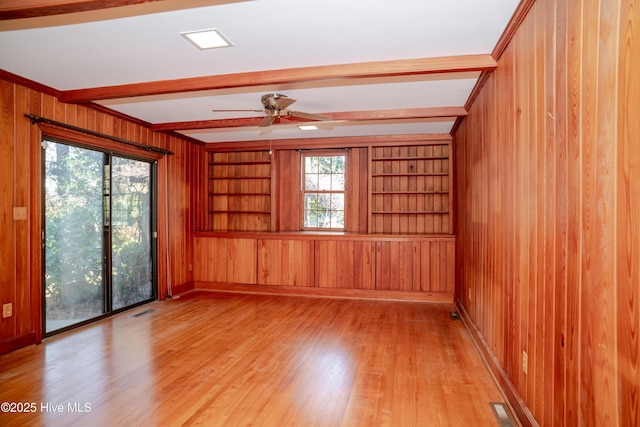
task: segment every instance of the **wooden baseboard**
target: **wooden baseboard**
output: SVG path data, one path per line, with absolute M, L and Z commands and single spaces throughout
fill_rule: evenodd
M 189 282 L 181 285 L 174 286 L 173 285 L 171 289 L 172 293 L 172 296 L 178 295 L 184 293 L 194 290 L 194 284 L 193 282 Z
M 455 304 L 461 316 L 462 320 L 482 358 L 508 402 L 511 408 L 521 425 L 525 427 L 538 427 L 539 424 L 531 412 L 493 353 L 482 335 L 470 317 L 460 300 L 456 298 Z
M 451 303 L 453 302 L 453 295 L 449 293 L 417 292 L 413 292 L 382 290 L 348 289 L 327 288 L 259 285 L 195 281 L 194 286 L 196 290 L 204 290 L 226 292 L 279 295 L 334 298 L 344 298 L 378 300 Z
M 35 330 L 28 333 L 17 337 L 15 337 L 5 341 L 0 341 L 0 355 L 37 343 L 36 334 Z

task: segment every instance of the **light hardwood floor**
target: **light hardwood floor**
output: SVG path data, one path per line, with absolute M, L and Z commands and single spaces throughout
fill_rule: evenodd
M 0 402 L 35 403 L 35 414 L 0 413 L 0 425 L 93 426 L 172 426 L 176 425 L 235 426 L 497 426 L 488 402 L 503 400 L 461 321 L 449 320 L 450 304 L 352 300 L 195 292 L 174 300 L 152 303 L 77 330 L 47 339 L 41 344 L 0 356 Z M 148 309 L 156 311 L 137 317 L 133 316 Z M 82 407 L 84 413 L 70 411 Z

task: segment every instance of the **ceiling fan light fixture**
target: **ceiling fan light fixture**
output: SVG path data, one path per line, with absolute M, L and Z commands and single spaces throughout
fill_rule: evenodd
M 203 50 L 227 47 L 234 46 L 219 30 L 214 28 L 215 29 L 209 29 L 189 32 L 181 33 L 182 36 L 199 49 Z
M 300 130 L 305 131 L 312 131 L 320 129 L 315 125 L 299 125 L 297 126 Z

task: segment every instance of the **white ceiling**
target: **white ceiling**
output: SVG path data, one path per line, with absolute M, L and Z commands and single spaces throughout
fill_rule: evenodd
M 204 2 L 183 1 L 179 3 L 166 0 L 164 9 L 201 5 L 197 7 L 152 13 L 149 4 L 78 14 L 0 21 L 0 69 L 62 91 L 262 71 L 283 70 L 306 67 L 484 54 L 491 53 L 519 3 L 515 0 L 290 0 L 216 1 L 217 5 L 201 6 Z M 215 113 L 211 109 L 259 109 L 261 94 L 277 92 L 298 100 L 290 109 L 329 115 L 333 112 L 342 112 L 464 106 L 479 76 L 480 70 L 430 74 L 304 81 L 288 80 L 275 84 L 140 96 L 134 91 L 128 96 L 94 101 L 117 111 L 156 125 L 161 124 L 261 116 L 262 112 Z M 303 133 L 292 124 L 275 125 L 269 128 L 258 128 L 259 119 L 251 126 L 209 129 L 181 129 L 181 133 L 204 142 L 250 141 L 264 139 L 294 139 L 307 137 L 449 133 L 456 117 L 398 120 L 320 123 L 321 130 Z M 234 47 L 200 51 L 179 34 L 186 32 L 217 27 L 232 43 Z

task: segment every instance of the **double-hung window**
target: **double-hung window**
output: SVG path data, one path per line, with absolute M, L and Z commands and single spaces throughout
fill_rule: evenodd
M 304 183 L 303 190 L 304 211 L 303 216 L 304 229 L 345 230 L 345 176 L 346 154 L 305 154 L 303 166 Z

